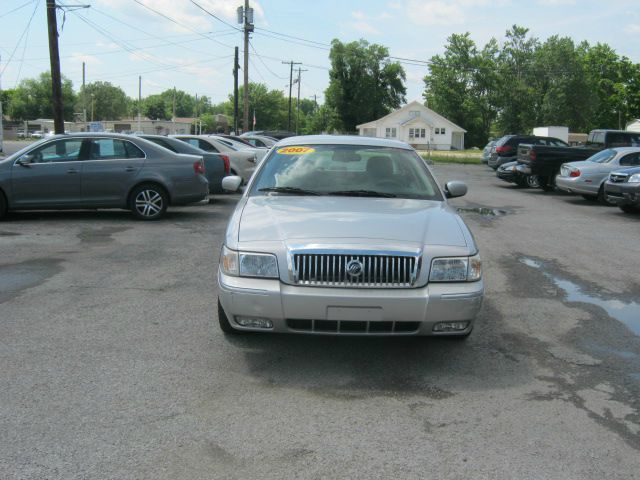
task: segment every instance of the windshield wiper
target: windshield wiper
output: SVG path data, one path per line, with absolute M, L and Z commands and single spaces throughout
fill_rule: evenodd
M 371 190 L 343 190 L 339 191 L 334 191 L 328 192 L 328 195 L 349 196 L 373 197 L 394 198 L 398 195 L 382 192 Z
M 312 190 L 308 190 L 296 187 L 268 187 L 257 190 L 263 192 L 270 192 L 290 194 L 305 195 L 323 195 L 320 193 Z

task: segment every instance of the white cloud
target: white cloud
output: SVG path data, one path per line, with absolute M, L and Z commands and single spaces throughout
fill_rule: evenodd
M 625 27 L 625 32 L 633 34 L 640 34 L 640 24 L 630 24 Z
M 365 21 L 358 21 L 356 22 L 352 22 L 350 25 L 352 28 L 358 31 L 363 33 L 374 34 L 378 34 L 381 32 L 374 27 L 374 26 L 369 23 Z
M 570 5 L 574 5 L 576 4 L 576 0 L 538 0 L 538 4 L 548 6 L 553 6 Z
M 103 63 L 101 60 L 94 56 L 78 52 L 71 53 L 71 58 L 73 62 L 81 63 L 83 62 L 89 65 L 98 65 Z
M 424 2 L 416 0 L 410 0 L 407 5 L 408 15 L 412 22 L 421 25 L 451 25 L 463 23 L 465 19 L 464 13 L 460 5 L 456 2 L 430 1 Z

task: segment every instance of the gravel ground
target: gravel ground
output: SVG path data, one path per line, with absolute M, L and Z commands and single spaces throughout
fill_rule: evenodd
M 221 335 L 215 320 L 217 260 L 225 225 L 238 197 L 218 196 L 212 204 L 171 210 L 166 220 L 150 223 L 136 222 L 126 211 L 15 213 L 0 224 L 0 479 L 233 479 L 262 478 L 623 479 L 640 478 L 640 305 L 639 218 L 571 196 L 517 189 L 499 181 L 485 166 L 438 165 L 434 168 L 440 180 L 460 179 L 469 183 L 470 194 L 454 201 L 477 238 L 485 262 L 486 300 L 475 331 L 465 343 L 423 338 L 384 339 L 257 335 L 234 338 Z

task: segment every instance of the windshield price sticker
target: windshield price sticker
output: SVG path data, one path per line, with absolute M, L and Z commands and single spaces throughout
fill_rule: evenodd
M 311 153 L 315 152 L 315 149 L 310 147 L 292 146 L 294 147 L 286 147 L 278 149 L 277 152 L 278 154 L 287 155 L 302 155 Z

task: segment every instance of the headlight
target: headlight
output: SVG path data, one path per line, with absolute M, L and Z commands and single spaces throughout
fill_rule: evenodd
M 222 272 L 228 275 L 247 277 L 274 278 L 279 278 L 276 256 L 271 254 L 251 253 L 234 251 L 224 246 L 221 253 L 220 265 Z
M 475 281 L 479 280 L 482 276 L 481 261 L 479 254 L 469 257 L 459 257 L 437 258 L 432 260 L 431 269 L 429 277 L 429 281 L 434 282 L 452 282 Z
M 628 180 L 628 183 L 640 183 L 640 173 L 636 173 L 636 174 L 631 175 Z

